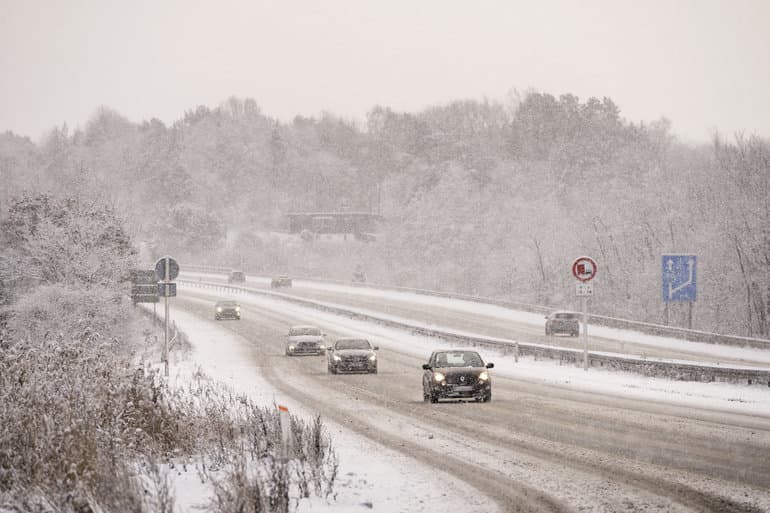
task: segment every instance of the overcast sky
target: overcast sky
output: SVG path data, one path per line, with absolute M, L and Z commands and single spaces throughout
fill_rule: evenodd
M 506 101 L 509 91 L 534 89 L 556 95 L 571 93 L 584 100 L 591 96 L 613 98 L 628 121 L 650 121 L 666 115 L 672 122 L 674 131 L 687 141 L 706 141 L 715 130 L 730 136 L 738 130 L 770 137 L 770 0 L 528 1 L 311 0 L 306 1 L 78 0 L 0 0 L 0 131 L 8 130 L 37 139 L 54 125 L 83 126 L 99 105 L 111 107 L 135 122 L 156 117 L 169 124 L 200 104 L 215 107 L 232 95 L 254 98 L 265 114 L 288 122 L 296 115 L 317 115 L 324 110 L 360 121 L 376 103 L 401 111 L 418 111 L 428 106 L 466 98 Z

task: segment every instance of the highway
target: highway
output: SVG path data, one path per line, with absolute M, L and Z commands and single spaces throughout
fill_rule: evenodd
M 312 410 L 384 446 L 403 453 L 469 484 L 498 505 L 500 511 L 577 511 L 756 512 L 770 509 L 770 416 L 731 413 L 586 392 L 493 374 L 493 399 L 491 403 L 453 402 L 434 405 L 422 402 L 420 382 L 424 358 L 383 346 L 379 352 L 379 375 L 329 375 L 323 356 L 286 357 L 283 346 L 288 326 L 307 321 L 277 301 L 266 300 L 258 306 L 242 301 L 243 319 L 219 324 L 241 337 L 250 350 L 255 372 L 261 373 L 276 388 Z M 511 337 L 510 328 L 478 314 L 458 315 L 456 311 L 421 305 L 295 287 L 289 292 L 343 304 L 347 302 L 405 317 L 412 317 L 469 331 L 489 330 L 490 335 Z M 174 305 L 203 319 L 212 320 L 213 302 L 224 294 L 194 287 L 183 288 Z M 330 339 L 346 334 L 344 317 L 332 329 L 324 328 Z M 533 337 L 542 336 L 528 325 L 514 328 Z

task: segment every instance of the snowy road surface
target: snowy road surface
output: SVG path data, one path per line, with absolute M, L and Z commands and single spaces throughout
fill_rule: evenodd
M 238 295 L 243 307 L 243 320 L 213 324 L 213 293 L 181 285 L 172 315 L 197 346 L 199 337 L 227 341 L 216 354 L 222 359 L 238 354 L 238 365 L 223 364 L 231 382 L 243 384 L 244 377 L 259 376 L 270 392 L 308 412 L 319 412 L 333 427 L 340 451 L 344 477 L 346 464 L 366 462 L 366 468 L 392 468 L 379 473 L 386 478 L 364 491 L 372 496 L 387 490 L 387 498 L 371 499 L 373 509 L 381 511 L 437 511 L 466 504 L 471 511 L 487 511 L 482 501 L 491 501 L 502 511 L 770 511 L 770 391 L 764 388 L 719 384 L 685 384 L 630 375 L 581 370 L 542 362 L 522 361 L 514 365 L 509 357 L 485 353 L 486 359 L 495 362 L 492 403 L 423 404 L 420 389 L 421 365 L 438 342 L 265 298 Z M 284 336 L 290 324 L 310 322 L 320 325 L 331 337 L 361 333 L 381 347 L 378 375 L 329 376 L 323 357 L 285 357 Z M 357 443 L 371 444 L 371 448 L 362 452 L 348 450 Z M 216 360 L 211 355 L 202 357 L 211 366 Z M 357 502 L 346 499 L 350 508 Z

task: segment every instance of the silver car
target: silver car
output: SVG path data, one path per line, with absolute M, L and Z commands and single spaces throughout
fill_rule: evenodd
M 285 351 L 287 356 L 300 355 L 321 355 L 326 353 L 324 334 L 318 327 L 310 325 L 297 325 L 291 327 L 288 332 Z

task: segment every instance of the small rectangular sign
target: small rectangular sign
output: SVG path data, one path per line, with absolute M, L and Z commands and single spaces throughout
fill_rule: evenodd
M 157 283 L 157 290 L 158 296 L 163 297 L 176 297 L 177 293 L 176 283 Z
M 589 297 L 594 295 L 593 284 L 591 283 L 586 282 L 582 283 L 576 283 L 576 297 Z

